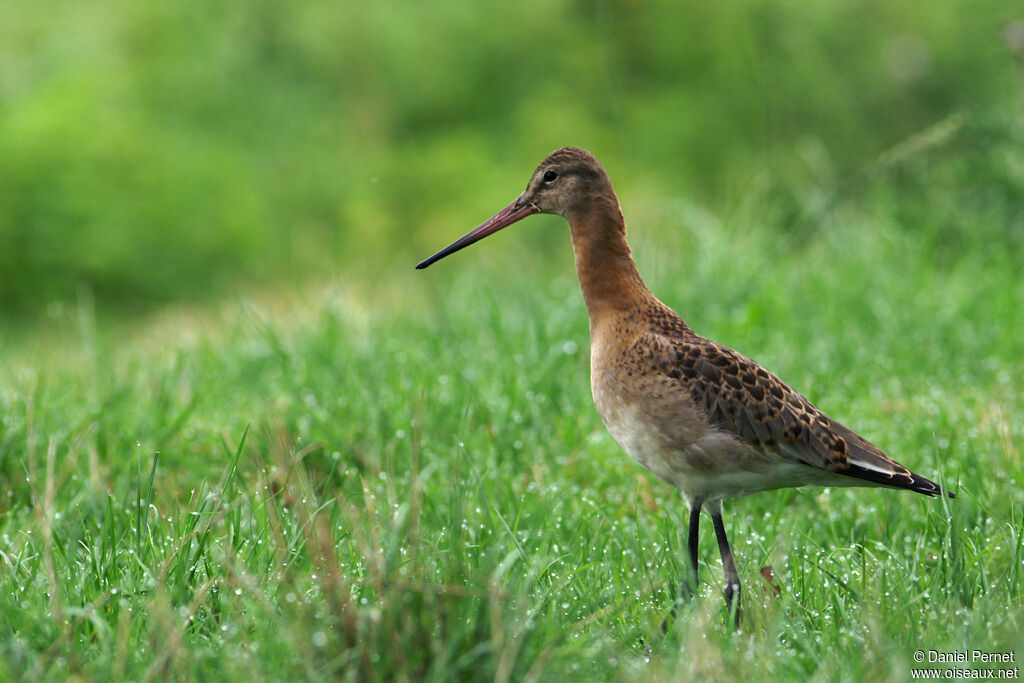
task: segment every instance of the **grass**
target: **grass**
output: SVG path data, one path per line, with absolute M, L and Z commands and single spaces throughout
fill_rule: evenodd
M 1021 651 L 1024 646 L 1024 468 L 1020 446 L 1024 421 L 1021 255 L 999 226 L 965 235 L 952 253 L 873 201 L 836 208 L 810 230 L 780 234 L 768 201 L 756 197 L 726 218 L 682 202 L 624 202 L 640 267 L 654 290 L 700 332 L 747 352 L 912 469 L 952 487 L 956 500 L 936 500 L 887 490 L 788 490 L 726 503 L 727 522 L 745 589 L 743 630 L 726 628 L 720 564 L 709 523 L 702 528 L 702 589 L 663 639 L 656 630 L 685 571 L 685 507 L 679 495 L 641 470 L 611 442 L 589 400 L 586 317 L 574 282 L 565 228 L 556 219 L 536 218 L 422 273 L 402 270 L 373 285 L 340 277 L 331 285 L 199 314 L 169 313 L 131 328 L 97 329 L 87 303 L 57 323 L 60 342 L 3 337 L 0 406 L 0 679 L 437 680 L 908 680 L 915 650 Z M 551 264 L 513 247 L 516 242 L 552 251 Z

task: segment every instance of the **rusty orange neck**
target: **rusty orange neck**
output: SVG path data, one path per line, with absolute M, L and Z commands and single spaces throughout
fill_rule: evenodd
M 625 224 L 616 196 L 610 191 L 595 197 L 588 205 L 587 211 L 570 217 L 569 222 L 578 278 L 592 326 L 603 316 L 620 314 L 651 302 L 654 298 L 639 275 L 626 240 Z

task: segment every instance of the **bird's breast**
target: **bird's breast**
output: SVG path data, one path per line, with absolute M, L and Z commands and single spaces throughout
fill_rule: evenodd
M 814 478 L 808 468 L 777 455 L 752 448 L 732 434 L 710 426 L 704 414 L 694 403 L 691 397 L 669 378 L 655 373 L 646 374 L 599 366 L 592 368 L 592 389 L 595 405 L 613 439 L 633 459 L 660 479 L 682 491 L 689 501 L 736 497 L 783 486 L 801 486 Z
M 700 417 L 682 400 L 657 382 L 629 371 L 597 367 L 592 369 L 592 391 L 595 405 L 610 434 L 619 446 L 638 463 L 671 485 L 680 487 L 683 479 L 699 463 L 691 461 L 690 447 L 700 439 L 707 429 Z

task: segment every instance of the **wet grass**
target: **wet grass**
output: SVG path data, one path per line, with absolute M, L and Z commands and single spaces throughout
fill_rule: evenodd
M 340 278 L 332 286 L 261 303 L 241 302 L 204 315 L 169 314 L 133 329 L 96 330 L 87 306 L 63 323 L 59 342 L 27 344 L 6 339 L 0 385 L 0 679 L 435 680 L 907 680 L 916 650 L 1019 652 L 1024 644 L 1024 466 L 1021 459 L 1024 286 L 1020 253 L 988 234 L 966 235 L 953 254 L 882 212 L 838 210 L 808 233 L 781 233 L 756 201 L 727 220 L 689 205 L 660 202 L 658 211 L 631 210 L 637 261 L 653 289 L 697 329 L 754 357 L 909 467 L 956 490 L 955 501 L 884 490 L 789 490 L 726 503 L 726 517 L 745 590 L 743 628 L 733 633 L 723 612 L 721 568 L 709 523 L 702 528 L 702 589 L 662 639 L 657 629 L 685 572 L 685 507 L 679 495 L 641 470 L 611 442 L 589 400 L 587 321 L 573 277 L 564 225 L 540 217 L 419 274 L 410 269 L 373 286 Z M 552 264 L 508 247 L 518 240 L 557 251 Z

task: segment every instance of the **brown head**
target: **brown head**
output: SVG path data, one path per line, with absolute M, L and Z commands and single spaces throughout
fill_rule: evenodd
M 551 153 L 535 170 L 524 192 L 512 203 L 476 228 L 432 256 L 417 264 L 416 269 L 425 268 L 436 261 L 528 216 L 539 213 L 560 215 L 570 221 L 573 216 L 584 214 L 599 196 L 612 194 L 611 184 L 604 169 L 594 156 L 585 150 L 571 147 L 566 147 Z

